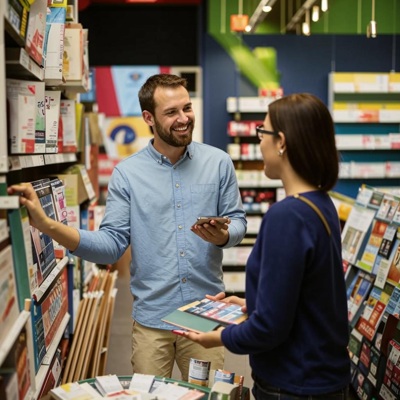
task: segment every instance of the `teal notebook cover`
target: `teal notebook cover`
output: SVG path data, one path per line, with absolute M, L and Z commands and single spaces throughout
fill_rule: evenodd
M 208 332 L 213 330 L 220 326 L 220 323 L 201 317 L 188 313 L 183 311 L 175 310 L 162 319 L 163 321 L 179 327 L 181 328 L 198 332 Z

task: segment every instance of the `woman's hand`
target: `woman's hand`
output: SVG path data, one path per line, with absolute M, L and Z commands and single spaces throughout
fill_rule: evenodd
M 205 297 L 210 300 L 213 301 L 220 301 L 228 303 L 236 304 L 241 306 L 241 311 L 245 313 L 247 312 L 247 308 L 245 303 L 245 299 L 241 298 L 237 296 L 232 296 L 224 297 L 227 295 L 223 292 L 219 292 L 218 294 L 214 295 L 206 295 Z

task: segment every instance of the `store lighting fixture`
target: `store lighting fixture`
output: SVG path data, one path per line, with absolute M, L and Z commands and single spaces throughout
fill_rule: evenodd
M 305 20 L 302 25 L 302 31 L 303 35 L 308 36 L 310 36 L 311 33 L 310 28 L 310 10 L 308 9 L 305 13 Z
M 248 26 L 245 28 L 245 32 L 249 33 L 254 32 L 259 23 L 261 23 L 264 19 L 267 13 L 271 11 L 274 4 L 275 4 L 276 0 L 261 0 L 250 18 Z
M 310 36 L 310 28 L 308 24 L 306 23 L 308 22 L 303 22 L 302 25 L 302 31 L 303 35 L 308 36 Z
M 377 24 L 375 18 L 375 0 L 372 0 L 372 6 L 371 4 L 372 12 L 371 20 L 369 23 L 367 27 L 367 37 L 370 38 L 376 38 L 377 34 Z
M 314 5 L 312 8 L 312 20 L 313 22 L 317 22 L 319 19 L 319 7 L 318 5 Z
M 310 35 L 311 31 L 310 16 L 313 22 L 319 21 L 320 11 L 328 11 L 328 0 L 321 0 L 319 7 L 316 3 L 320 0 L 305 0 L 303 4 L 299 7 L 285 27 L 284 31 L 288 32 L 295 30 L 301 25 L 303 34 Z M 244 29 L 246 33 L 251 33 L 255 31 L 258 24 L 262 22 L 267 14 L 271 11 L 276 0 L 261 0 L 249 20 L 248 24 Z M 308 14 L 308 20 L 303 23 L 301 22 L 307 12 Z
M 145 3 L 154 3 L 158 1 L 156 0 L 126 0 L 126 3 L 138 3 L 136 4 Z
M 299 25 L 301 20 L 306 13 L 308 11 L 312 8 L 317 1 L 318 0 L 306 0 L 296 12 L 293 16 L 289 23 L 286 26 L 286 31 L 291 31 L 295 29 L 297 25 Z M 308 24 L 310 26 L 309 21 Z
M 375 20 L 371 20 L 367 27 L 367 37 L 370 38 L 376 38 L 377 34 L 377 25 Z

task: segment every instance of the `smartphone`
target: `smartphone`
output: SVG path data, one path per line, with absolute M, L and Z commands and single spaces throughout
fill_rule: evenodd
M 210 223 L 211 220 L 214 220 L 220 223 L 227 223 L 228 221 L 228 217 L 210 216 L 200 216 L 202 217 L 198 217 L 196 223 L 194 224 L 201 225 L 206 223 Z

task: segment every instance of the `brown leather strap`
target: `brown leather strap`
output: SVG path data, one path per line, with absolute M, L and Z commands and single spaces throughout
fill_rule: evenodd
M 331 235 L 331 230 L 327 221 L 324 216 L 320 210 L 312 201 L 305 197 L 301 195 L 297 194 L 295 194 L 294 197 L 300 200 L 301 200 L 310 206 L 317 214 L 321 220 L 324 225 L 327 232 L 330 237 Z

